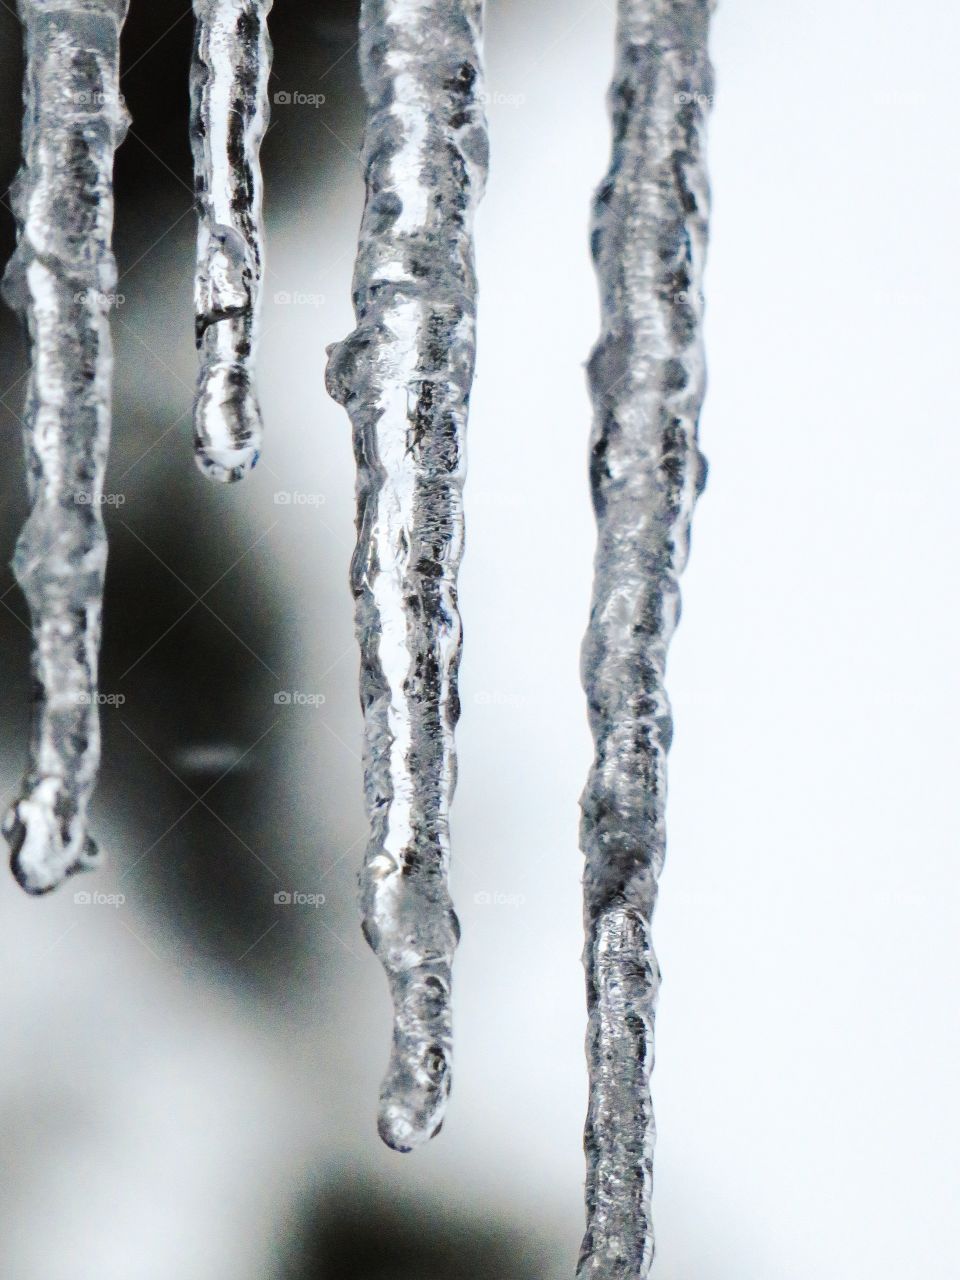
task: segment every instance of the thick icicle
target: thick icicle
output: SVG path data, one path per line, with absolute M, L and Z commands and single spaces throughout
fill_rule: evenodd
M 196 337 L 201 363 L 194 413 L 195 454 L 200 470 L 215 480 L 229 482 L 241 478 L 256 464 L 262 444 L 262 424 L 254 382 L 254 371 L 263 263 L 262 190 L 259 154 L 269 115 L 268 83 L 272 52 L 266 22 L 273 0 L 193 0 L 196 28 L 191 80 L 192 117 L 191 132 L 199 222 L 195 287 Z
M 114 153 L 128 122 L 119 91 L 119 36 L 128 0 L 20 0 L 26 55 L 23 166 L 12 191 L 20 238 L 4 279 L 4 297 L 24 317 L 31 346 L 32 366 L 25 407 L 25 441 L 31 511 L 17 544 L 12 567 L 30 606 L 34 644 L 32 664 L 36 693 L 29 766 L 20 793 L 3 821 L 15 877 L 27 892 L 44 893 L 74 872 L 96 863 L 97 850 L 87 831 L 87 810 L 96 779 L 100 750 L 96 679 L 107 544 L 101 510 L 111 411 L 112 354 L 108 313 L 117 273 L 111 247 L 113 216 L 112 174 Z
M 590 474 L 598 529 L 594 596 L 582 667 L 597 755 L 582 799 L 581 843 L 585 856 L 585 908 L 590 1098 L 585 1134 L 587 1162 L 587 1226 L 577 1276 L 594 1280 L 638 1280 L 649 1275 L 653 1254 L 651 1205 L 654 1128 L 650 1091 L 654 1012 L 660 976 L 649 933 L 665 846 L 666 759 L 672 722 L 663 683 L 667 650 L 679 613 L 678 579 L 687 558 L 691 513 L 707 472 L 696 441 L 705 380 L 701 330 L 703 273 L 709 195 L 704 157 L 706 107 L 712 99 L 712 74 L 707 54 L 710 0 L 619 0 L 617 64 L 611 94 L 613 147 L 611 167 L 595 198 L 592 244 L 602 300 L 602 332 L 588 368 L 595 413 Z
M 361 18 L 361 66 L 370 109 L 364 146 L 367 194 L 354 281 L 357 329 L 331 352 L 327 388 L 351 413 L 358 470 L 358 542 L 351 569 L 361 656 L 361 698 L 365 716 L 365 791 L 371 831 L 361 882 L 365 934 L 388 974 L 395 1010 L 392 1058 L 381 1092 L 379 1128 L 385 1142 L 407 1151 L 439 1131 L 450 1090 L 451 966 L 459 931 L 448 890 L 449 806 L 455 782 L 454 727 L 459 714 L 457 683 L 461 638 L 456 582 L 463 542 L 464 439 L 475 355 L 476 288 L 472 234 L 473 213 L 486 179 L 487 153 L 480 52 L 483 5 L 476 0 L 364 0 Z

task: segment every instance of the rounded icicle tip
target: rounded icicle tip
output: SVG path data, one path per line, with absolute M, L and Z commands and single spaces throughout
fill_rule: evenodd
M 390 1063 L 380 1091 L 378 1123 L 380 1138 L 393 1149 L 405 1153 L 425 1144 L 440 1131 L 450 1097 L 452 1073 L 452 1029 L 450 999 L 452 956 L 459 930 L 452 910 L 441 917 L 449 933 L 437 942 L 436 951 L 445 953 L 407 967 L 395 961 L 388 970 L 394 1005 L 394 1024 Z M 382 947 L 376 949 L 382 960 L 385 954 Z
M 84 832 L 78 816 L 66 827 L 62 826 L 54 806 L 49 803 L 49 779 L 47 785 L 39 784 L 30 795 L 22 797 L 12 804 L 5 816 L 2 827 L 3 834 L 10 848 L 10 867 L 15 880 L 25 892 L 32 896 L 41 896 L 55 889 L 67 878 L 79 872 L 94 869 L 103 863 L 102 853 L 92 838 Z
M 198 441 L 196 446 L 195 459 L 198 469 L 207 477 L 221 483 L 233 483 L 241 479 L 253 469 L 259 457 L 259 449 L 250 447 L 243 449 L 225 449 L 215 450 Z
M 442 1117 L 426 1129 L 418 1124 L 418 1115 L 411 1110 L 396 1105 L 391 1099 L 382 1100 L 378 1116 L 378 1132 L 382 1141 L 393 1150 L 402 1154 L 407 1154 L 424 1145 L 439 1133 L 443 1122 Z
M 378 1133 L 383 1142 L 393 1150 L 406 1154 L 426 1144 L 441 1131 L 450 1094 L 451 1068 L 449 1055 L 436 1045 L 429 1071 L 417 1071 L 417 1079 L 411 1079 L 409 1048 L 400 1053 L 395 1050 L 380 1096 L 378 1116 Z
M 249 374 L 242 366 L 218 364 L 204 369 L 199 380 L 194 415 L 194 434 L 196 462 L 202 473 L 214 480 L 224 483 L 236 482 L 252 470 L 260 456 L 263 432 L 260 410 Z

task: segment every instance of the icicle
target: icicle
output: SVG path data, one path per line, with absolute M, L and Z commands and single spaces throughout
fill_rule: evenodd
M 595 589 L 582 666 L 597 754 L 582 799 L 581 844 L 586 857 L 585 906 L 590 1098 L 585 1134 L 587 1162 L 587 1226 L 577 1276 L 594 1280 L 636 1280 L 649 1275 L 653 1254 L 651 1204 L 654 1127 L 650 1094 L 654 1012 L 660 976 L 649 933 L 665 846 L 665 759 L 671 736 L 671 716 L 664 688 L 665 654 L 679 614 L 678 578 L 687 558 L 691 512 L 705 479 L 705 464 L 696 444 L 705 381 L 701 331 L 703 266 L 707 231 L 708 190 L 704 159 L 705 119 L 713 84 L 707 49 L 710 0 L 619 0 L 617 63 L 611 97 L 614 142 L 611 167 L 596 196 L 592 245 L 602 294 L 602 334 L 588 367 L 595 412 L 590 472 L 598 527 Z
M 119 36 L 128 0 L 20 0 L 26 53 L 23 166 L 12 191 L 20 238 L 4 279 L 4 297 L 25 319 L 32 351 L 32 367 L 25 408 L 25 442 L 31 510 L 16 547 L 13 569 L 30 607 L 34 644 L 32 664 L 36 695 L 29 766 L 20 794 L 3 821 L 15 877 L 26 891 L 41 894 L 97 860 L 97 849 L 87 833 L 87 811 L 98 769 L 100 746 L 96 683 L 107 543 L 100 509 L 110 428 L 112 357 L 108 312 L 117 275 L 111 248 L 113 213 L 112 173 L 114 152 L 128 123 L 119 90 Z
M 456 582 L 463 541 L 464 438 L 475 353 L 476 288 L 472 236 L 473 213 L 485 182 L 487 155 L 480 55 L 482 4 L 477 0 L 364 0 L 361 18 L 361 66 L 370 108 L 365 143 L 367 194 L 354 281 L 357 329 L 331 352 L 327 389 L 351 414 L 358 471 L 358 543 L 351 570 L 361 654 L 361 699 L 365 714 L 365 792 L 372 830 L 361 881 L 365 935 L 387 971 L 395 1008 L 392 1059 L 381 1092 L 379 1131 L 389 1146 L 406 1151 L 438 1132 L 450 1092 L 450 969 L 459 931 L 448 890 L 448 809 L 455 782 L 454 727 L 459 714 L 457 678 L 461 641 Z
M 266 23 L 273 0 L 192 0 L 197 28 L 191 78 L 192 116 L 191 132 L 199 223 L 195 288 L 196 336 L 201 362 L 194 416 L 196 459 L 201 470 L 213 479 L 226 482 L 238 480 L 255 466 L 262 445 L 262 423 L 253 379 L 263 263 L 262 224 L 262 182 L 258 156 L 269 116 L 268 82 L 272 51 Z

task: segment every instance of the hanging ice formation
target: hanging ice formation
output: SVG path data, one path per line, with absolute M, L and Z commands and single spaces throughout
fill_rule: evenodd
M 392 1056 L 380 1099 L 380 1135 L 397 1150 L 409 1150 L 439 1131 L 450 1089 L 451 967 L 459 931 L 447 884 L 461 631 L 456 585 L 463 544 L 464 441 L 475 354 L 476 287 L 471 226 L 488 168 L 480 54 L 482 0 L 362 0 L 361 65 L 370 110 L 365 143 L 367 193 L 354 280 L 356 329 L 329 353 L 328 388 L 351 414 L 358 471 L 358 542 L 352 565 L 365 721 L 365 792 L 371 832 L 362 877 L 364 931 L 388 975 L 395 1011 Z M 619 0 L 611 167 L 596 196 L 592 245 L 601 288 L 602 332 L 588 370 L 594 406 L 591 475 L 598 530 L 595 589 L 582 666 L 597 754 L 582 798 L 588 1007 L 587 1227 L 577 1274 L 584 1280 L 643 1280 L 652 1268 L 653 1024 L 659 977 L 650 931 L 665 843 L 665 766 L 672 725 L 664 685 L 667 648 L 679 614 L 678 579 L 687 557 L 691 513 L 706 473 L 696 434 L 704 390 L 701 288 L 709 206 L 703 135 L 713 84 L 706 43 L 712 0 Z M 24 163 L 13 194 L 20 235 L 3 293 L 25 319 L 33 355 L 24 426 L 32 511 L 18 541 L 13 568 L 31 609 L 37 694 L 28 772 L 4 823 L 14 874 L 26 891 L 41 894 L 97 860 L 86 819 L 99 761 L 97 671 L 106 544 L 101 508 L 110 423 L 113 157 L 128 122 L 119 91 L 119 38 L 128 0 L 19 0 L 26 40 Z M 192 79 L 192 132 L 200 222 L 196 284 L 197 336 L 201 359 L 195 426 L 199 465 L 216 480 L 236 480 L 256 463 L 262 434 L 252 375 L 262 269 L 260 149 L 268 111 L 270 0 L 194 0 L 197 30 Z
M 193 0 L 196 28 L 191 80 L 191 132 L 199 222 L 195 287 L 196 336 L 201 366 L 193 418 L 197 466 L 212 479 L 226 482 L 238 480 L 255 465 L 262 445 L 262 423 L 253 379 L 263 266 L 262 183 L 258 154 L 269 116 L 268 81 L 272 56 L 266 21 L 274 0 Z
M 113 216 L 112 159 L 128 122 L 119 90 L 119 33 L 127 12 L 127 0 L 20 0 L 26 55 L 23 165 L 12 192 L 19 233 L 17 248 L 4 276 L 4 298 L 25 318 L 33 361 L 23 417 L 31 512 L 16 545 L 13 569 L 30 607 L 33 638 L 32 668 L 36 691 L 29 764 L 19 795 L 3 821 L 14 875 L 27 892 L 41 894 L 97 860 L 97 850 L 87 831 L 87 813 L 101 752 L 96 688 L 106 547 L 101 508 L 111 411 L 112 352 L 108 314 L 117 275 L 111 248 Z
M 598 533 L 593 602 L 583 655 L 583 671 L 596 752 L 582 802 L 590 1091 L 585 1137 L 587 1164 L 587 1227 L 577 1274 L 585 1280 L 638 1280 L 649 1275 L 653 1254 L 651 1205 L 654 1128 L 650 1088 L 659 971 L 649 932 L 665 845 L 666 760 L 672 721 L 663 682 L 667 650 L 679 613 L 678 578 L 687 559 L 691 513 L 705 479 L 705 464 L 697 445 L 697 426 L 705 387 L 701 286 L 707 232 L 708 190 L 704 156 L 706 114 L 713 87 L 707 52 L 710 0 L 619 0 L 616 70 L 611 92 L 613 143 L 611 167 L 595 198 L 592 243 L 602 301 L 602 333 L 589 364 L 589 378 L 594 407 L 591 478 Z
M 488 146 L 482 99 L 481 40 L 482 4 L 477 0 L 364 0 L 361 17 L 361 66 L 369 109 L 364 151 L 367 191 L 353 286 L 357 328 L 329 354 L 328 390 L 350 412 L 358 471 L 358 542 L 351 569 L 361 658 L 361 697 L 365 718 L 365 795 L 371 830 L 361 880 L 365 935 L 387 972 L 395 1009 L 392 1056 L 381 1093 L 379 1127 L 384 1142 L 407 1151 L 440 1130 L 450 1087 L 452 957 L 460 933 L 448 891 L 449 805 L 455 782 L 454 728 L 459 714 L 457 683 L 461 636 L 456 584 L 463 543 L 464 440 L 475 355 L 476 286 L 472 234 L 473 213 L 485 182 Z

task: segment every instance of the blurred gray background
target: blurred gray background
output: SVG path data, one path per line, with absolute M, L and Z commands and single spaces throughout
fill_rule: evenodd
M 4 1280 L 553 1280 L 572 1276 L 582 1225 L 583 1030 L 577 801 L 591 752 L 577 676 L 594 541 L 585 467 L 589 412 L 582 367 L 597 330 L 596 289 L 586 247 L 587 206 L 609 152 L 604 97 L 612 63 L 613 0 L 492 1 L 487 16 L 493 170 L 478 229 L 482 308 L 461 597 L 466 629 L 453 885 L 465 933 L 456 970 L 457 1068 L 449 1120 L 429 1150 L 402 1158 L 379 1145 L 373 1115 L 390 1032 L 385 981 L 359 933 L 354 890 L 363 837 L 357 668 L 347 570 L 353 539 L 352 459 L 347 418 L 323 393 L 324 346 L 348 333 L 351 262 L 362 202 L 354 5 L 276 0 L 274 90 L 324 97 L 322 105 L 276 105 L 263 152 L 270 243 L 260 370 L 268 443 L 255 475 L 231 489 L 204 482 L 190 459 L 193 231 L 187 130 L 190 5 L 132 0 L 122 83 L 135 124 L 117 159 L 116 391 L 103 666 L 104 764 L 93 823 L 110 857 L 104 870 L 37 901 L 0 879 L 0 1114 L 0 1274 Z M 664 975 L 656 1075 L 659 1280 L 944 1280 L 955 1275 L 957 1108 L 957 561 L 956 208 L 954 60 L 960 17 L 933 0 L 909 7 L 726 0 L 714 23 L 718 94 L 711 135 L 715 209 L 707 286 L 710 389 L 702 436 L 712 474 L 698 513 L 670 679 L 676 715 L 669 856 L 655 932 Z M 24 763 L 29 694 L 26 607 L 7 569 L 0 580 L 0 766 L 10 795 Z M 26 349 L 13 316 L 0 314 L 1 559 L 6 563 L 27 510 L 19 441 Z M 21 62 L 17 20 L 0 4 L 0 183 L 16 172 Z M 324 896 L 320 906 L 275 903 L 278 891 Z M 13 248 L 7 197 L 0 209 L 3 257 Z

